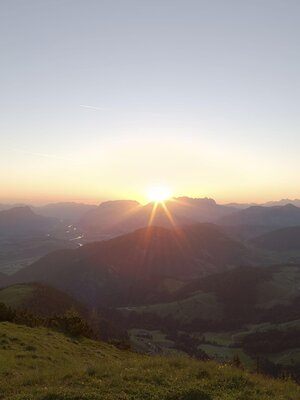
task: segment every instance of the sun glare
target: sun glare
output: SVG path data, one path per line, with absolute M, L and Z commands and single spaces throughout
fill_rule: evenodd
M 167 187 L 163 187 L 159 186 L 160 187 L 154 187 L 150 189 L 148 193 L 148 197 L 151 202 L 161 203 L 165 201 L 170 198 L 171 194 L 169 189 Z

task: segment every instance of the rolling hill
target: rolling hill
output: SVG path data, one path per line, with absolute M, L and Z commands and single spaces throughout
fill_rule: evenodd
M 266 233 L 262 235 L 256 237 L 252 239 L 252 243 L 257 247 L 264 249 L 270 250 L 275 252 L 279 252 L 300 251 L 300 227 L 298 226 L 292 227 L 284 228 Z
M 252 370 L 258 367 L 258 359 L 262 370 L 275 376 L 281 376 L 286 367 L 300 382 L 300 341 L 299 337 L 300 329 L 300 265 L 288 265 L 284 264 L 262 268 L 249 267 L 240 268 L 211 275 L 190 283 L 170 295 L 168 300 L 136 307 L 127 307 L 119 309 L 125 321 L 131 329 L 134 345 L 147 349 L 150 345 L 168 349 L 171 342 L 175 348 L 190 352 L 202 350 L 210 357 L 223 362 L 229 361 L 237 353 L 244 366 Z M 159 336 L 164 337 L 166 342 L 156 340 Z M 144 343 L 142 337 L 147 337 Z
M 299 386 L 287 380 L 274 380 L 251 374 L 228 365 L 220 365 L 213 362 L 197 361 L 187 357 L 151 357 L 117 349 L 113 346 L 83 338 L 73 338 L 45 328 L 33 328 L 2 322 L 0 326 L 0 391 L 3 399 L 18 400 L 22 399 L 35 400 L 136 400 L 144 399 L 153 400 L 232 400 L 236 399 L 261 400 L 298 400 L 300 396 Z
M 8 276 L 2 273 L 0 273 L 0 288 L 4 286 L 7 286 L 9 281 Z
M 77 301 L 68 295 L 57 289 L 44 285 L 36 283 L 32 283 L 28 284 L 24 283 L 10 286 L 0 289 L 0 302 L 14 309 L 21 310 L 26 310 L 40 316 L 48 316 L 54 314 L 62 314 L 68 310 L 74 308 L 82 313 L 85 311 L 84 307 Z
M 170 295 L 169 300 L 160 303 L 133 308 L 129 310 L 145 313 L 152 313 L 162 317 L 171 316 L 177 320 L 185 323 L 200 320 L 217 322 L 224 329 L 248 323 L 255 323 L 272 321 L 283 322 L 300 318 L 300 311 L 298 307 L 300 299 L 300 265 L 284 265 L 264 267 L 244 267 L 218 273 L 194 280 Z
M 173 230 L 156 227 L 145 228 L 110 240 L 88 244 L 76 250 L 64 250 L 52 253 L 33 264 L 19 271 L 12 276 L 12 282 L 42 282 L 58 288 L 87 303 L 92 304 L 117 305 L 145 301 L 152 296 L 164 279 L 177 277 L 187 280 L 236 266 L 250 264 L 254 261 L 252 252 L 242 244 L 229 238 L 217 227 L 211 224 L 199 224 Z

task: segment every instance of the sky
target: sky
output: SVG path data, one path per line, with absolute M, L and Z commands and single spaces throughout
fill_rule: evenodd
M 300 97 L 300 2 L 295 0 L 25 0 L 0 0 L 0 201 L 41 202 L 72 200 L 94 202 L 110 199 L 134 198 L 142 202 L 147 201 L 147 191 L 154 186 L 167 187 L 174 196 L 212 197 L 221 203 L 233 201 L 264 201 L 274 199 L 300 197 L 299 175 L 300 121 L 299 105 Z

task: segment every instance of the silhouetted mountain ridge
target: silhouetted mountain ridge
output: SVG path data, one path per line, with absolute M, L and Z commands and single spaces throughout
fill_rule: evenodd
M 300 225 L 300 208 L 295 206 L 291 204 L 287 204 L 283 206 L 264 207 L 262 206 L 253 206 L 243 210 L 238 211 L 233 214 L 226 216 L 219 220 L 219 224 L 230 225 L 249 225 L 268 226 L 276 228 L 283 227 L 295 226 Z
M 0 212 L 0 234 L 11 234 L 9 233 L 17 234 L 22 233 L 37 232 L 42 231 L 46 229 L 54 223 L 54 221 L 50 219 L 40 216 L 34 213 L 29 206 L 23 206 L 1 211 Z
M 32 207 L 35 213 L 41 215 L 45 217 L 56 218 L 62 220 L 68 221 L 74 223 L 79 221 L 82 216 L 88 212 L 97 208 L 96 205 L 81 203 L 71 202 L 60 202 L 58 203 L 50 203 L 44 206 L 38 206 Z
M 98 208 L 89 212 L 83 216 L 79 223 L 79 227 L 89 232 L 94 232 L 114 235 L 129 232 L 149 225 L 150 224 L 170 228 L 174 225 L 181 225 L 193 224 L 197 222 L 213 222 L 222 217 L 235 211 L 234 208 L 218 205 L 213 199 L 205 198 L 199 198 L 179 197 L 168 200 L 161 204 L 150 203 L 143 206 L 137 202 L 132 200 L 120 200 L 101 203 Z M 152 212 L 155 207 L 155 213 Z

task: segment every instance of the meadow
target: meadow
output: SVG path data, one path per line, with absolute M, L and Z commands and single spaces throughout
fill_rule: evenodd
M 300 396 L 300 387 L 288 380 L 274 380 L 258 375 L 254 375 L 229 365 L 212 362 L 197 361 L 188 357 L 178 356 L 167 357 L 142 355 L 125 350 L 120 350 L 111 345 L 82 338 L 75 339 L 45 328 L 33 328 L 7 323 L 0 323 L 0 398 L 14 400 L 142 400 L 272 400 L 298 400 Z

